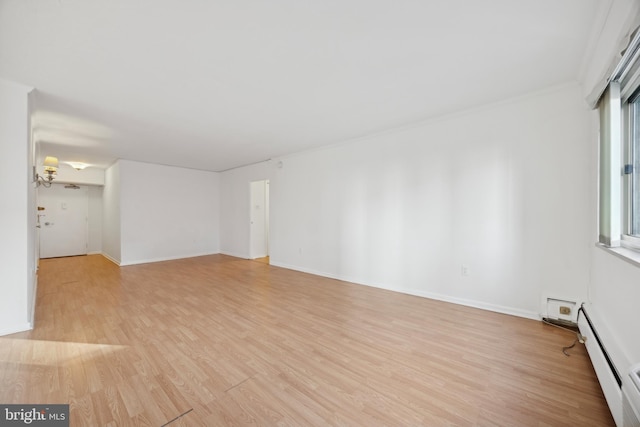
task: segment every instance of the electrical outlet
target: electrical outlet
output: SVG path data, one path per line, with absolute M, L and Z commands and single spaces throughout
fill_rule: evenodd
M 463 264 L 461 267 L 461 275 L 464 276 L 468 276 L 470 275 L 469 266 Z
M 576 321 L 573 316 L 577 309 L 577 303 L 570 300 L 546 297 L 546 315 L 549 319 L 565 321 L 575 323 Z
M 570 315 L 571 313 L 571 308 L 566 306 L 560 306 L 559 309 L 560 314 L 565 315 Z

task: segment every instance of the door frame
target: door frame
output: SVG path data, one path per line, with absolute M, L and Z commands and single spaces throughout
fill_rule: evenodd
M 53 183 L 51 188 L 38 187 L 37 194 L 38 206 L 43 205 L 41 196 L 53 188 L 60 191 L 73 191 L 80 190 L 84 193 L 83 202 L 87 202 L 84 208 L 83 234 L 84 238 L 84 249 L 81 253 L 65 255 L 59 255 L 60 257 L 65 256 L 79 256 L 88 254 L 89 242 L 89 223 L 88 219 L 89 211 L 89 188 L 85 185 L 75 186 L 78 188 L 68 188 L 69 184 L 57 183 Z M 37 255 L 39 259 L 42 259 L 42 230 L 46 221 L 38 217 L 39 224 L 37 249 L 38 249 Z M 45 208 L 43 216 L 46 218 L 47 212 Z M 60 203 L 64 203 L 64 200 L 59 200 Z M 39 216 L 41 211 L 37 211 Z M 55 258 L 55 256 L 47 258 Z
M 270 182 L 268 179 L 249 181 L 249 242 L 249 259 L 261 258 L 270 255 L 270 198 L 269 194 L 270 186 Z M 262 201 L 264 208 L 263 210 L 264 214 L 264 245 L 266 254 L 257 254 L 254 250 L 254 239 L 257 237 L 254 235 L 253 218 L 254 218 L 253 213 L 255 203 L 254 190 L 253 188 L 255 183 L 264 183 L 264 197 Z

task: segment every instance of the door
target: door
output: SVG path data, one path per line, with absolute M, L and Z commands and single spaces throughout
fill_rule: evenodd
M 88 244 L 87 236 L 88 190 L 87 186 L 67 186 L 60 184 L 53 184 L 50 188 L 38 187 L 38 206 L 45 208 L 39 211 L 40 241 L 40 258 L 46 258 L 81 255 L 86 255 Z
M 268 243 L 269 229 L 269 222 L 268 217 L 269 213 L 269 182 L 265 180 L 250 183 L 251 187 L 250 222 L 250 255 L 251 259 L 266 257 L 269 255 L 269 247 Z

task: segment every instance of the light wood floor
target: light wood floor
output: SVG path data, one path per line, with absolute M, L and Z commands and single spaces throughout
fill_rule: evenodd
M 574 340 L 570 333 L 533 321 L 327 279 L 222 255 L 119 268 L 100 256 L 42 260 L 34 331 L 0 337 L 0 403 L 71 403 L 71 426 L 124 426 L 128 425 L 175 426 L 261 425 L 444 426 L 614 426 L 583 345 L 573 349 L 567 358 L 560 349 Z

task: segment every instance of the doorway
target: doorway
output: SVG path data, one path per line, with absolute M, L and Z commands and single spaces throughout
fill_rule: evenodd
M 88 246 L 88 226 L 87 222 L 88 212 L 88 188 L 84 186 L 54 184 L 49 188 L 38 187 L 38 225 L 40 229 L 39 241 L 40 258 L 48 258 L 81 255 L 86 255 Z
M 262 259 L 268 262 L 269 252 L 269 180 L 263 180 L 261 181 L 255 181 L 250 183 L 250 259 Z

